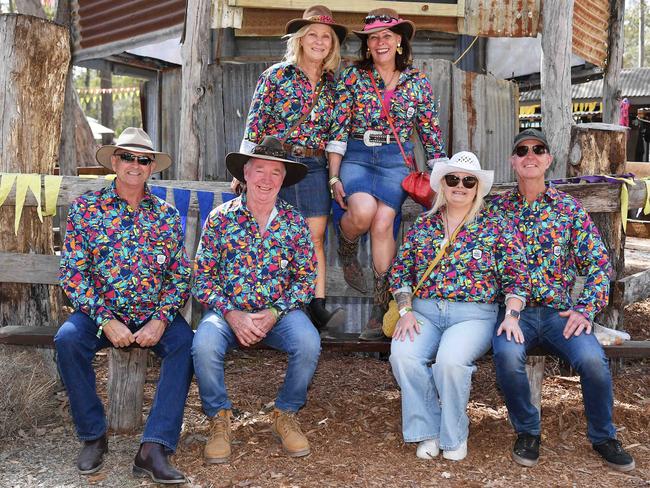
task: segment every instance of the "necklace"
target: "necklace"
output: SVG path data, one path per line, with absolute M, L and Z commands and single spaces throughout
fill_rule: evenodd
M 384 80 L 384 89 L 387 90 L 393 83 L 400 72 L 399 70 L 395 70 L 391 76 L 390 80 L 387 83 L 385 80 L 383 76 L 382 75 L 382 80 Z
M 446 209 L 443 213 L 443 218 L 445 229 L 445 241 L 451 239 L 451 237 L 452 233 L 450 231 L 448 221 L 448 215 Z M 456 231 L 462 224 L 464 220 L 463 218 L 454 228 L 453 232 L 457 232 Z

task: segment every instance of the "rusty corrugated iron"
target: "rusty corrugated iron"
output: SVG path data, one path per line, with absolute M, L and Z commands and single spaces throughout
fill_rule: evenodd
M 73 0 L 72 6 L 75 23 L 75 43 L 76 49 L 86 49 L 119 41 L 123 41 L 153 32 L 184 24 L 185 0 Z
M 610 18 L 610 7 L 609 0 L 575 0 L 574 6 L 573 29 L 573 52 L 587 61 L 592 63 L 600 67 L 605 67 L 607 58 L 608 35 Z

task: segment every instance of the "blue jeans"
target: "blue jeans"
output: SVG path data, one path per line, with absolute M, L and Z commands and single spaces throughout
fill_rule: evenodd
M 275 407 L 282 411 L 297 412 L 306 402 L 307 390 L 317 366 L 320 353 L 320 335 L 303 311 L 294 310 L 285 315 L 267 334 L 262 342 L 271 347 L 288 353 L 288 364 L 284 382 L 275 401 Z M 208 311 L 202 318 L 196 331 L 192 347 L 192 353 L 199 392 L 204 412 L 209 417 L 214 417 L 221 409 L 232 409 L 232 404 L 226 391 L 224 371 L 224 361 L 227 351 L 238 346 L 237 338 L 225 319 L 213 311 Z
M 96 352 L 112 345 L 105 335 L 96 338 L 97 326 L 94 320 L 82 312 L 77 311 L 73 313 L 58 331 L 54 339 L 57 355 L 57 364 L 60 375 L 68 394 L 71 412 L 78 436 L 82 440 L 94 440 L 105 434 L 107 427 L 104 409 L 96 391 L 96 378 L 92 363 Z M 193 372 L 190 351 L 194 332 L 179 313 L 168 326 L 157 344 L 151 348 L 162 360 L 159 379 L 154 400 L 144 430 L 141 442 L 155 442 L 161 444 L 171 451 L 175 451 L 181 428 L 184 408 Z M 136 331 L 142 324 L 127 324 L 132 331 Z
M 585 412 L 588 425 L 587 434 L 592 443 L 597 444 L 615 437 L 616 430 L 612 422 L 613 394 L 611 376 L 606 357 L 602 348 L 593 334 L 582 333 L 578 336 L 571 336 L 568 340 L 562 335 L 567 319 L 560 316 L 558 311 L 547 307 L 527 307 L 521 313 L 520 326 L 524 336 L 524 344 L 518 344 L 514 340 L 508 341 L 504 333 L 493 338 L 493 356 L 498 383 L 504 396 L 512 425 L 517 433 L 541 434 L 540 413 L 531 403 L 528 379 L 525 367 L 528 350 L 540 345 L 570 363 L 580 376 Z M 501 309 L 498 321 L 502 320 L 505 311 Z
M 468 438 L 469 422 L 466 412 L 471 386 L 471 377 L 476 368 L 474 362 L 489 350 L 498 308 L 497 304 L 469 302 L 456 302 L 432 299 L 414 299 L 413 304 L 414 314 L 421 323 L 420 334 L 416 335 L 412 343 L 408 337 L 403 341 L 392 340 L 390 361 L 395 377 L 401 388 L 402 406 L 402 429 L 405 442 L 417 442 L 429 439 L 439 439 L 441 450 L 455 450 Z

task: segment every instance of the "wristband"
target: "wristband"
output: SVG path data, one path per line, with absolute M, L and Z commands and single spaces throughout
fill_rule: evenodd
M 412 307 L 404 307 L 400 309 L 399 308 L 399 313 L 400 317 L 402 317 L 406 315 L 408 313 L 413 311 Z
M 96 336 L 98 338 L 100 338 L 102 334 L 104 325 L 102 324 L 100 324 L 98 328 L 98 330 Z
M 270 309 L 274 317 L 276 322 L 279 320 L 280 316 L 280 312 L 274 307 L 270 307 Z
M 332 186 L 338 182 L 341 182 L 340 178 L 337 176 L 332 176 L 328 181 L 328 185 L 330 186 L 330 190 Z

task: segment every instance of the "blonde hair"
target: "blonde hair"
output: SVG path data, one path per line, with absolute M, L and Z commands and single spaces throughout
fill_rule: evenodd
M 294 33 L 284 36 L 287 40 L 287 46 L 283 60 L 294 65 L 300 65 L 304 54 L 299 41 L 306 35 L 313 24 L 307 24 Z M 330 31 L 332 39 L 332 45 L 329 53 L 323 62 L 323 71 L 337 72 L 341 59 L 339 38 L 330 26 Z
M 477 178 L 476 192 L 473 203 L 465 218 L 465 224 L 468 224 L 474 221 L 484 205 L 484 199 L 479 197 L 483 184 L 481 180 Z M 444 180 L 444 175 L 441 179 L 441 189 L 437 194 L 431 210 L 425 213 L 425 216 L 433 216 L 440 208 L 448 206 L 444 193 L 443 188 L 447 186 Z

